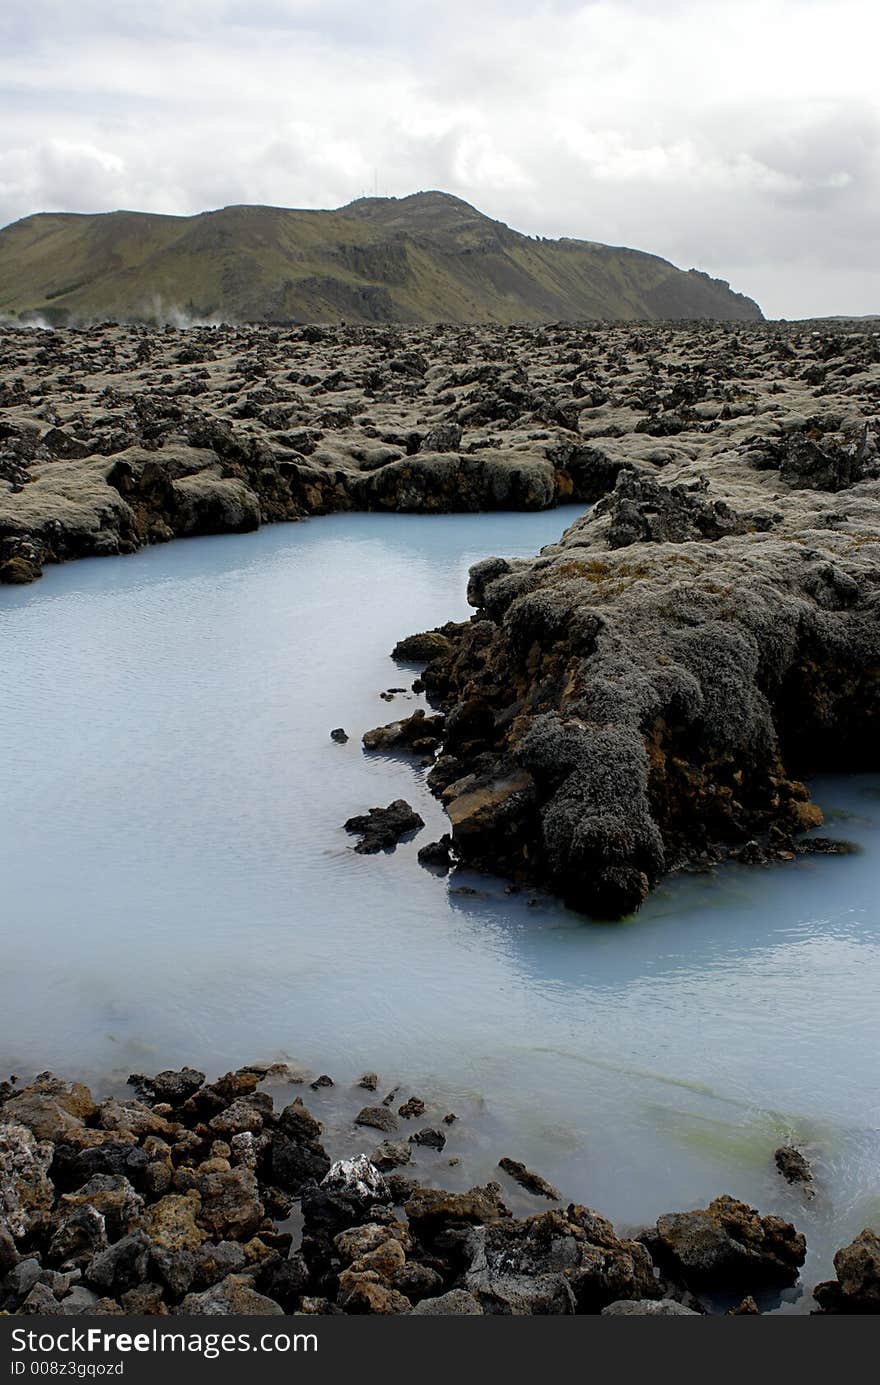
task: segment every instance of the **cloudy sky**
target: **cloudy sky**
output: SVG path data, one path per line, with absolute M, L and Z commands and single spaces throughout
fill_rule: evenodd
M 0 10 L 0 225 L 37 210 L 105 210 L 126 207 L 184 214 L 240 201 L 309 207 L 338 206 L 374 187 L 391 196 L 434 187 L 453 192 L 528 234 L 575 236 L 646 249 L 728 279 L 775 316 L 880 312 L 880 87 L 877 58 L 880 22 L 875 0 L 395 0 L 46 0 L 27 0 Z

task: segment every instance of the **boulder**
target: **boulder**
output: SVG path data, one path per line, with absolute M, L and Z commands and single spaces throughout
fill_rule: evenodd
M 28 1127 L 4 1120 L 0 1125 L 0 1212 L 3 1222 L 13 1237 L 19 1238 L 25 1235 L 35 1221 L 53 1205 L 56 1190 L 47 1174 L 54 1154 L 51 1143 L 39 1141 Z
M 301 1298 L 308 1288 L 309 1280 L 309 1270 L 302 1255 L 297 1253 L 274 1264 L 260 1277 L 259 1284 L 260 1290 L 273 1300 L 280 1304 L 286 1313 L 294 1313 L 297 1309 Z
M 192 1256 L 193 1271 L 192 1280 L 192 1288 L 200 1290 L 210 1287 L 231 1274 L 243 1271 L 249 1262 L 245 1249 L 237 1242 L 224 1240 L 219 1242 L 206 1241 L 193 1247 Z
M 405 1210 L 409 1221 L 420 1238 L 432 1239 L 447 1229 L 481 1225 L 509 1217 L 510 1213 L 501 1200 L 498 1185 L 490 1184 L 483 1188 L 477 1187 L 465 1193 L 418 1187 L 405 1203 Z
M 144 1228 L 153 1244 L 171 1251 L 198 1250 L 207 1237 L 207 1231 L 197 1222 L 202 1210 L 202 1199 L 196 1191 L 184 1195 L 172 1194 L 164 1196 L 148 1208 L 144 1218 Z M 215 1226 L 219 1220 L 215 1201 L 213 1222 Z
M 359 854 L 374 854 L 384 850 L 393 850 L 399 841 L 424 827 L 424 821 L 404 799 L 394 801 L 385 808 L 378 807 L 372 808 L 365 814 L 349 818 L 344 825 L 346 831 L 361 838 L 354 848 Z
M 255 1290 L 252 1280 L 247 1275 L 233 1274 L 203 1292 L 186 1294 L 176 1312 L 183 1315 L 207 1316 L 220 1315 L 274 1316 L 284 1315 L 284 1311 L 280 1304 Z
M 354 1158 L 335 1162 L 323 1179 L 321 1185 L 325 1192 L 367 1205 L 376 1203 L 387 1202 L 389 1198 L 388 1188 L 382 1175 L 372 1162 L 363 1154 Z
M 391 657 L 401 662 L 425 664 L 450 652 L 452 647 L 450 639 L 439 630 L 416 633 L 402 639 L 395 645 Z
M 178 1070 L 165 1070 L 151 1077 L 140 1074 L 133 1074 L 127 1079 L 142 1100 L 158 1103 L 167 1103 L 173 1106 L 180 1106 L 205 1083 L 205 1074 L 187 1066 Z
M 507 1220 L 473 1228 L 467 1239 L 469 1262 L 464 1281 L 465 1287 L 477 1297 L 486 1312 L 518 1315 L 539 1314 L 596 1313 L 607 1304 L 622 1298 L 651 1298 L 657 1291 L 652 1259 L 642 1244 L 617 1237 L 611 1224 L 587 1208 L 571 1205 L 567 1209 L 537 1214 L 523 1221 Z
M 0 1109 L 0 1121 L 14 1122 L 28 1127 L 39 1140 L 59 1141 L 68 1132 L 82 1127 L 95 1113 L 96 1108 L 88 1088 L 80 1083 L 63 1083 L 50 1074 L 43 1074 L 31 1084 L 9 1099 Z
M 371 1161 L 382 1173 L 387 1172 L 410 1163 L 412 1156 L 412 1151 L 409 1143 L 403 1140 L 397 1141 L 390 1141 L 386 1140 L 379 1143 L 371 1152 Z
M 69 1131 L 56 1143 L 51 1173 L 56 1186 L 61 1190 L 72 1191 L 80 1188 L 96 1175 L 122 1175 L 137 1189 L 142 1189 L 150 1162 L 147 1152 L 130 1138 L 120 1139 L 111 1133 L 101 1134 L 99 1142 L 82 1147 L 68 1143 Z
M 251 1170 L 243 1166 L 231 1167 L 226 1159 L 216 1158 L 203 1162 L 196 1171 L 195 1186 L 201 1197 L 201 1204 L 197 1216 L 198 1224 L 218 1239 L 246 1240 L 256 1232 L 265 1214 L 256 1178 Z
M 260 500 L 240 478 L 222 476 L 217 470 L 209 469 L 173 481 L 173 488 L 175 507 L 174 532 L 180 536 L 229 532 L 245 532 L 258 528 L 261 520 Z
M 508 1157 L 504 1157 L 499 1160 L 499 1167 L 524 1189 L 537 1195 L 556 1201 L 561 1201 L 561 1194 L 557 1189 L 540 1175 L 531 1170 L 525 1165 Z
M 797 1150 L 788 1146 L 784 1146 L 777 1149 L 774 1153 L 774 1162 L 779 1172 L 788 1183 L 804 1185 L 811 1194 L 813 1181 L 812 1169 L 804 1156 Z
M 393 1278 L 402 1265 L 410 1243 L 406 1229 L 402 1223 L 396 1222 L 391 1224 L 377 1223 L 367 1223 L 339 1233 L 334 1238 L 334 1244 L 343 1264 L 348 1267 L 357 1262 L 365 1267 L 381 1271 L 381 1263 L 373 1263 L 370 1258 L 382 1247 L 392 1247 L 391 1260 L 385 1267 L 389 1278 Z
M 392 1110 L 382 1104 L 377 1106 L 368 1106 L 361 1109 L 355 1117 L 355 1124 L 379 1130 L 386 1133 L 395 1132 L 399 1127 L 399 1120 Z
M 386 752 L 404 750 L 426 753 L 434 748 L 439 742 L 445 720 L 442 715 L 427 716 L 423 709 L 417 709 L 411 716 L 365 732 L 362 739 L 365 750 Z
M 42 1273 L 42 1267 L 37 1257 L 27 1257 L 20 1260 L 6 1275 L 2 1282 L 2 1294 L 0 1300 L 14 1309 L 24 1300 L 38 1282 Z
M 62 1220 L 70 1213 L 87 1207 L 102 1216 L 109 1240 L 114 1241 L 141 1226 L 144 1212 L 144 1201 L 125 1176 L 112 1174 L 96 1174 L 76 1191 L 64 1194 L 59 1200 L 58 1213 Z
M 640 1300 L 619 1300 L 605 1306 L 601 1311 L 601 1316 L 674 1316 L 685 1315 L 700 1316 L 696 1311 L 672 1299 L 661 1299 L 657 1300 L 644 1299 Z
M 143 1231 L 138 1231 L 121 1239 L 96 1255 L 85 1270 L 85 1278 L 88 1285 L 100 1292 L 116 1295 L 137 1287 L 147 1278 L 150 1256 L 150 1241 Z
M 816 1285 L 814 1296 L 823 1312 L 842 1314 L 880 1314 L 880 1234 L 871 1228 L 864 1228 L 850 1244 L 837 1251 L 833 1260 L 837 1279 Z
M 46 1254 L 48 1263 L 85 1266 L 98 1253 L 107 1248 L 108 1242 L 105 1217 L 92 1205 L 86 1204 L 71 1207 L 66 1214 L 62 1214 L 53 1232 Z
M 155 1112 L 145 1103 L 132 1099 L 122 1102 L 112 1098 L 102 1102 L 98 1110 L 98 1122 L 102 1129 L 115 1132 L 125 1132 L 137 1138 L 149 1135 L 167 1136 L 175 1134 L 175 1128 L 169 1121 Z
M 452 1290 L 440 1296 L 424 1299 L 413 1307 L 411 1311 L 413 1315 L 430 1316 L 470 1316 L 483 1315 L 483 1310 L 478 1300 L 471 1294 L 464 1290 Z
M 763 1217 L 753 1208 L 726 1195 L 715 1199 L 706 1209 L 665 1215 L 659 1218 L 656 1227 L 642 1237 L 660 1263 L 693 1290 L 720 1288 L 733 1292 L 749 1292 L 760 1286 L 787 1286 L 795 1283 L 806 1256 L 806 1240 L 793 1225 L 776 1216 Z
M 320 1181 L 329 1172 L 331 1161 L 320 1141 L 322 1126 L 308 1111 L 301 1100 L 299 1097 L 280 1113 L 268 1154 L 267 1173 L 273 1184 L 296 1195 L 309 1180 Z

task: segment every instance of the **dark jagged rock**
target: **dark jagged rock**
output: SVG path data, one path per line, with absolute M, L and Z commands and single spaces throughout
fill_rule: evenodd
M 437 657 L 450 652 L 451 647 L 449 638 L 440 631 L 430 631 L 418 634 L 414 634 L 397 642 L 392 653 L 392 657 L 403 662 L 426 663 Z
M 420 863 L 424 866 L 446 873 L 453 866 L 452 845 L 452 839 L 449 834 L 445 834 L 439 841 L 429 843 L 419 849 L 417 856 Z
M 743 531 L 749 526 L 725 501 L 707 497 L 708 482 L 704 476 L 687 485 L 664 486 L 651 477 L 631 470 L 620 472 L 613 492 L 596 506 L 599 513 L 609 517 L 608 544 L 611 549 L 623 548 L 639 542 L 678 543 L 702 539 L 716 539 Z
M 682 1278 L 687 1287 L 695 1291 L 723 1287 L 747 1292 L 764 1285 L 784 1286 L 794 1284 L 806 1255 L 806 1239 L 789 1223 L 776 1216 L 763 1217 L 754 1209 L 728 1196 L 716 1198 L 706 1209 L 659 1217 L 656 1227 L 641 1237 L 661 1265 Z
M 561 1195 L 557 1189 L 540 1175 L 531 1170 L 524 1164 L 508 1157 L 504 1157 L 499 1160 L 499 1167 L 521 1186 L 530 1192 L 554 1201 L 561 1201 Z
M 425 1103 L 421 1098 L 413 1096 L 407 1099 L 398 1109 L 398 1114 L 405 1119 L 411 1119 L 423 1115 L 426 1108 Z
M 301 1100 L 298 1098 L 280 1113 L 277 1123 L 277 1131 L 269 1146 L 266 1167 L 273 1185 L 297 1195 L 309 1181 L 323 1179 L 330 1169 L 331 1161 L 320 1140 L 322 1126 L 307 1110 Z
M 880 1234 L 870 1228 L 866 1228 L 850 1244 L 838 1250 L 833 1260 L 837 1279 L 816 1285 L 813 1295 L 824 1313 L 843 1314 L 880 1314 Z
M 374 1106 L 364 1107 L 355 1118 L 355 1124 L 379 1130 L 386 1133 L 396 1131 L 400 1125 L 394 1113 L 384 1105 Z
M 446 1143 L 446 1137 L 441 1130 L 431 1127 L 426 1127 L 416 1132 L 409 1137 L 411 1143 L 436 1150 L 442 1150 Z
M 753 455 L 753 464 L 761 468 L 778 467 L 781 479 L 791 488 L 833 492 L 845 491 L 861 480 L 880 476 L 880 455 L 878 451 L 878 430 L 876 420 L 864 425 L 853 437 L 834 429 L 794 430 L 779 441 L 770 439 L 759 443 Z
M 257 1282 L 260 1292 L 281 1306 L 285 1313 L 291 1314 L 296 1312 L 303 1294 L 307 1292 L 309 1281 L 309 1270 L 301 1254 L 297 1253 L 272 1265 L 268 1270 L 261 1274 Z
M 618 1300 L 604 1307 L 601 1311 L 601 1316 L 678 1316 L 685 1315 L 700 1316 L 696 1311 L 675 1300 L 669 1299 L 642 1299 L 640 1300 Z
M 859 854 L 860 848 L 855 844 L 845 840 L 836 839 L 813 835 L 804 839 L 800 839 L 792 843 L 792 850 L 799 855 L 844 856 Z
M 396 800 L 385 808 L 378 807 L 370 809 L 368 813 L 350 818 L 344 825 L 346 831 L 361 838 L 354 850 L 361 854 L 374 854 L 384 850 L 393 850 L 401 839 L 424 828 L 424 820 L 402 799 Z
M 410 1224 L 416 1228 L 418 1234 L 431 1240 L 449 1229 L 492 1222 L 511 1215 L 501 1200 L 498 1185 L 490 1184 L 483 1188 L 473 1188 L 467 1194 L 422 1188 L 417 1188 L 404 1206 Z
M 56 1143 L 51 1175 L 56 1187 L 62 1191 L 71 1191 L 80 1187 L 96 1175 L 122 1175 L 136 1188 L 140 1187 L 146 1178 L 150 1160 L 144 1149 L 131 1142 L 107 1138 L 100 1144 L 83 1148 L 61 1142 Z
M 362 739 L 365 750 L 386 752 L 403 750 L 424 754 L 436 748 L 443 730 L 445 719 L 442 715 L 428 716 L 423 709 L 417 709 L 412 716 L 365 732 Z
M 810 1165 L 804 1156 L 797 1150 L 788 1146 L 781 1146 L 774 1153 L 774 1162 L 779 1172 L 788 1183 L 813 1186 L 813 1174 Z
M 136 1287 L 146 1279 L 148 1270 L 150 1243 L 141 1231 L 126 1236 L 96 1255 L 87 1268 L 85 1275 L 88 1284 L 97 1290 L 106 1294 L 117 1294 Z
M 178 1071 L 167 1070 L 150 1077 L 140 1074 L 132 1074 L 128 1080 L 141 1099 L 156 1103 L 164 1102 L 174 1106 L 180 1106 L 205 1084 L 205 1074 L 191 1068 L 184 1068 Z
M 468 1235 L 466 1250 L 468 1262 L 463 1283 L 489 1313 L 515 1314 L 570 1314 L 578 1312 L 596 1313 L 608 1304 L 623 1297 L 648 1299 L 658 1292 L 650 1255 L 639 1242 L 619 1240 L 609 1223 L 583 1207 L 569 1206 L 566 1210 L 538 1214 L 523 1221 L 498 1221 L 478 1227 Z

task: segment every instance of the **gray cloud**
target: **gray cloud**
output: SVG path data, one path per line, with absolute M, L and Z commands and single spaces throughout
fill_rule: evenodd
M 147 8 L 95 0 L 36 0 L 0 15 L 0 224 L 37 210 L 106 210 L 124 206 L 183 214 L 240 200 L 304 206 L 338 206 L 373 186 L 395 195 L 441 186 L 531 234 L 576 236 L 638 246 L 729 279 L 775 315 L 880 311 L 876 234 L 880 203 L 880 109 L 873 54 L 879 25 L 871 0 L 472 0 L 376 0 L 156 0 Z

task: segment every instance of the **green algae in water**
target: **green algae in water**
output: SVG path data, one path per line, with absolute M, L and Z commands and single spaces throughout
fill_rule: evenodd
M 656 1130 L 671 1137 L 679 1145 L 728 1168 L 733 1166 L 750 1167 L 755 1170 L 768 1166 L 776 1149 L 781 1145 L 791 1145 L 797 1148 L 821 1151 L 823 1162 L 833 1157 L 840 1144 L 841 1132 L 830 1126 L 819 1126 L 815 1122 L 789 1118 L 770 1111 L 756 1112 L 753 1118 L 742 1122 L 730 1122 L 716 1116 L 654 1105 L 645 1109 Z

